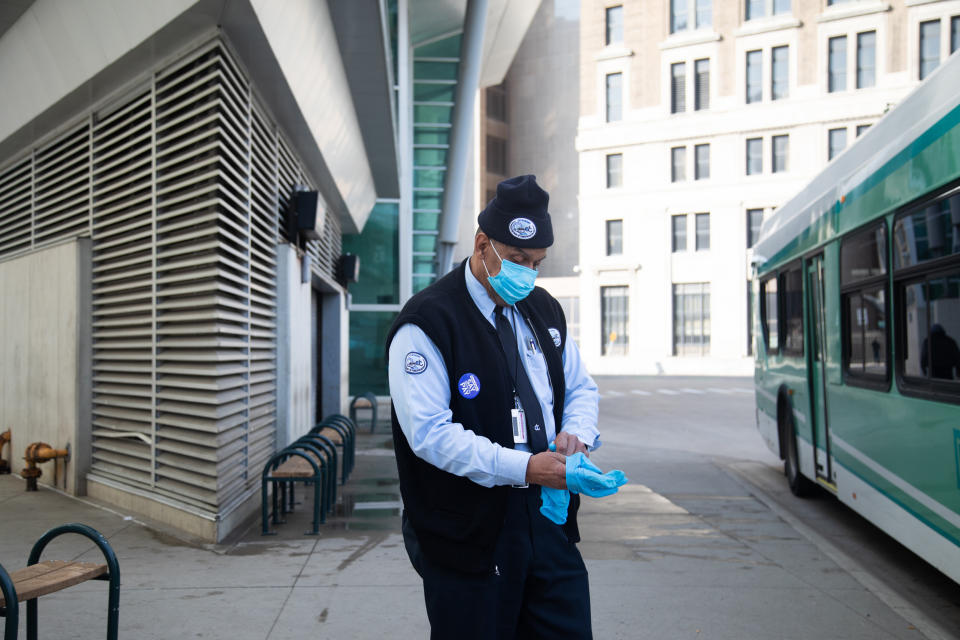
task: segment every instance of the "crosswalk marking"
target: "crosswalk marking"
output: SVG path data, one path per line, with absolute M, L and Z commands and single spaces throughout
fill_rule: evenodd
M 658 389 L 657 392 L 661 394 L 668 395 L 678 395 L 678 392 L 670 389 Z
M 605 390 L 599 393 L 600 398 L 620 398 L 628 395 L 643 396 L 650 396 L 655 393 L 668 396 L 674 396 L 683 394 L 698 395 L 703 395 L 709 393 L 724 395 L 739 394 L 755 394 L 754 388 L 738 387 L 723 388 L 719 387 L 709 387 L 701 389 L 688 387 L 683 387 L 674 389 L 664 388 L 653 390 L 632 389 L 628 391 L 612 390 Z
M 652 394 L 648 391 L 640 390 L 639 389 L 635 389 L 630 391 L 631 395 L 632 394 L 643 396 L 649 396 Z
M 699 395 L 704 394 L 704 391 L 696 389 L 690 388 L 680 388 L 679 391 L 690 394 L 695 394 Z

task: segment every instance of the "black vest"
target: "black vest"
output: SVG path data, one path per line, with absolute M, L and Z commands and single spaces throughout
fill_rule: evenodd
M 465 281 L 465 261 L 439 280 L 411 298 L 396 319 L 387 336 L 387 350 L 397 330 L 404 324 L 416 324 L 434 342 L 444 359 L 450 386 L 452 421 L 507 448 L 514 448 L 510 413 L 513 403 L 513 389 L 503 351 L 495 329 L 481 313 L 470 296 Z M 486 572 L 493 569 L 496 542 L 504 521 L 508 486 L 484 487 L 466 478 L 441 470 L 415 455 L 400 428 L 395 411 L 391 408 L 393 435 L 402 497 L 406 513 L 416 533 L 422 550 L 435 563 L 465 571 Z M 566 322 L 559 302 L 539 287 L 516 306 L 535 333 L 546 361 L 554 396 L 554 417 L 557 430 L 561 428 L 565 389 L 562 359 L 566 336 Z M 572 494 L 565 531 L 570 542 L 579 542 L 576 518 L 580 496 Z M 479 393 L 469 398 L 461 394 L 459 382 L 469 373 L 479 380 Z

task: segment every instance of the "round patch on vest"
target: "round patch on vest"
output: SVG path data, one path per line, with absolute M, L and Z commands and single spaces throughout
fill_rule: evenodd
M 467 399 L 473 399 L 480 393 L 480 382 L 476 375 L 472 373 L 466 373 L 458 380 L 458 389 L 461 396 Z
M 405 358 L 405 363 L 404 367 L 406 372 L 412 374 L 418 374 L 422 373 L 426 370 L 428 365 L 425 356 L 417 352 L 409 352 Z
M 551 327 L 547 329 L 549 333 L 552 338 L 555 345 L 558 349 L 561 345 L 561 335 L 558 329 Z
M 536 225 L 531 220 L 521 217 L 511 221 L 509 225 L 509 232 L 515 237 L 522 240 L 527 240 L 534 237 L 537 231 Z

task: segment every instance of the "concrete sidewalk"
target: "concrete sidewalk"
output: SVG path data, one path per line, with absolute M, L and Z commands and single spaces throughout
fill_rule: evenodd
M 310 504 L 301 504 L 275 536 L 261 537 L 259 518 L 227 545 L 199 545 L 173 536 L 129 516 L 46 489 L 28 494 L 17 476 L 0 476 L 0 561 L 9 571 L 23 567 L 33 542 L 48 528 L 67 522 L 84 522 L 107 535 L 119 558 L 121 573 L 120 637 L 127 639 L 218 638 L 265 640 L 312 638 L 426 638 L 429 634 L 419 579 L 407 560 L 399 530 L 399 496 L 389 435 L 361 435 L 355 473 L 343 490 L 338 513 L 315 537 L 302 535 L 309 529 Z M 710 494 L 686 495 L 684 507 L 634 482 L 609 499 L 585 501 L 581 517 L 582 551 L 590 571 L 595 638 L 614 638 L 923 638 L 922 634 L 749 493 L 726 472 Z M 104 582 L 89 582 L 40 599 L 40 638 L 97 638 L 104 634 L 107 593 Z M 67 536 L 49 546 L 43 558 L 97 560 L 99 552 L 79 536 Z M 695 504 L 711 515 L 694 515 Z

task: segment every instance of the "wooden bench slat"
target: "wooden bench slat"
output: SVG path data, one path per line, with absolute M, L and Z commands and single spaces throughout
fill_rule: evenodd
M 336 444 L 343 444 L 342 436 L 339 432 L 332 428 L 328 427 L 324 427 L 318 434 L 326 437 L 330 440 Z
M 55 592 L 86 581 L 108 573 L 108 565 L 84 562 L 52 561 L 45 561 L 13 572 L 9 574 L 14 584 L 18 600 L 22 602 Z M 0 594 L 0 606 L 5 606 L 2 594 Z

